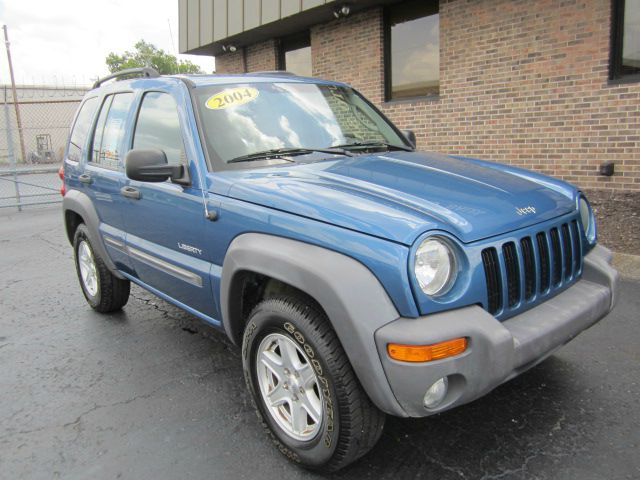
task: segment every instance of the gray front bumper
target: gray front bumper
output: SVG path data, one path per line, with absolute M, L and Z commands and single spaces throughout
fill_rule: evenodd
M 480 307 L 473 306 L 414 319 L 400 318 L 377 330 L 375 336 L 376 344 L 384 370 L 394 395 L 408 416 L 421 417 L 440 412 L 472 401 L 545 359 L 557 349 L 600 320 L 611 311 L 617 298 L 618 274 L 610 265 L 611 253 L 605 247 L 597 246 L 585 258 L 583 276 L 578 282 L 560 294 L 530 310 L 503 322 L 497 320 Z M 468 337 L 468 348 L 462 355 L 428 363 L 406 363 L 389 359 L 386 349 L 388 343 L 428 345 L 460 337 Z M 435 409 L 428 410 L 423 405 L 423 398 L 426 391 L 437 379 L 447 376 L 449 381 L 449 390 L 443 403 Z

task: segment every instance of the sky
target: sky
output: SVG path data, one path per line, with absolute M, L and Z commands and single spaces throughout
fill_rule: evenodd
M 89 85 L 98 76 L 103 76 L 109 73 L 105 63 L 106 56 L 111 52 L 122 53 L 126 50 L 133 50 L 134 43 L 142 39 L 184 60 L 189 60 L 199 65 L 204 72 L 212 72 L 216 66 L 213 57 L 194 55 L 178 55 L 178 0 L 0 0 L 0 25 L 7 24 L 16 84 Z M 5 48 L 0 48 L 0 84 L 10 82 Z

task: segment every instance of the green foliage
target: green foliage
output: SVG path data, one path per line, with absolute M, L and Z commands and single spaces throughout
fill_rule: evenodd
M 169 54 L 153 45 L 141 40 L 134 45 L 135 51 L 126 51 L 121 55 L 111 52 L 106 58 L 106 63 L 110 72 L 114 73 L 121 70 L 130 68 L 151 67 L 155 69 L 161 74 L 192 73 L 203 73 L 197 65 L 189 61 L 179 60 L 173 55 Z

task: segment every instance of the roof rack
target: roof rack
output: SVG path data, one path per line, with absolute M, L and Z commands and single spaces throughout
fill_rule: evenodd
M 102 78 L 100 78 L 94 83 L 92 88 L 97 88 L 106 81 L 123 76 L 138 74 L 146 78 L 155 78 L 160 76 L 157 70 L 150 67 L 144 67 L 140 68 L 134 68 L 122 70 Z

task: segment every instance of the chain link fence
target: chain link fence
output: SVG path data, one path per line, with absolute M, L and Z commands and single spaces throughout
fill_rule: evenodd
M 83 87 L 23 85 L 16 86 L 16 99 L 10 85 L 0 85 L 2 100 L 0 116 L 0 208 L 16 208 L 20 210 L 25 207 L 50 203 L 61 202 L 59 191 L 61 183 L 57 173 L 62 161 L 71 122 L 81 100 L 87 89 Z M 16 105 L 19 111 L 20 123 L 16 115 Z

